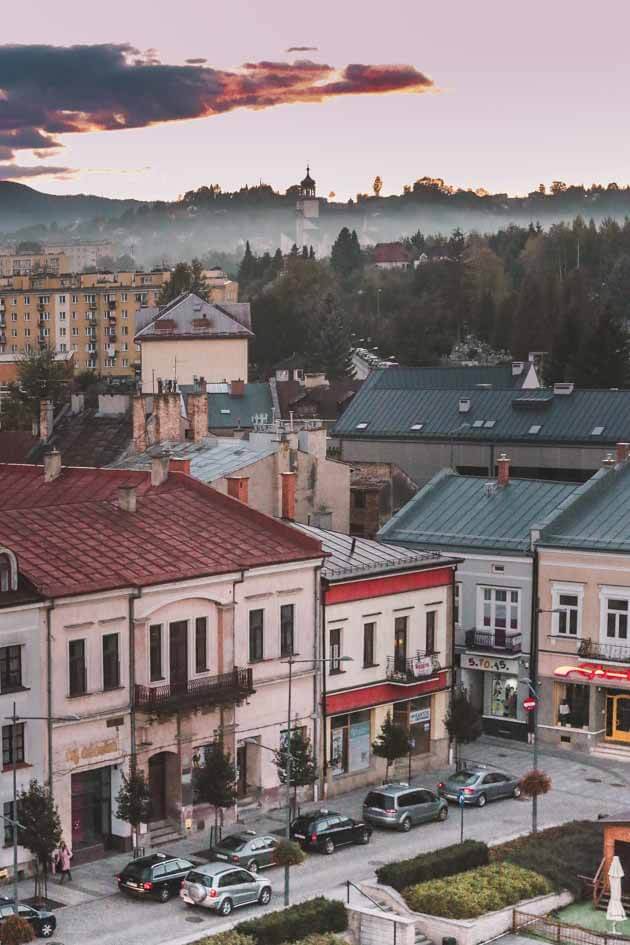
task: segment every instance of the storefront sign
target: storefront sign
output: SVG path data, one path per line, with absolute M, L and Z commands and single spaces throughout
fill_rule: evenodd
M 518 674 L 518 660 L 514 659 L 508 659 L 465 653 L 461 655 L 461 660 L 460 664 L 462 669 L 470 669 L 495 672 L 498 673 L 509 673 Z
M 410 725 L 430 722 L 431 715 L 431 711 L 430 707 L 425 708 L 410 710 L 409 717 L 409 723 Z
M 607 667 L 600 664 L 581 663 L 576 666 L 563 666 L 557 667 L 554 671 L 554 676 L 565 677 L 575 674 L 592 681 L 630 682 L 630 669 L 625 669 L 614 667 Z

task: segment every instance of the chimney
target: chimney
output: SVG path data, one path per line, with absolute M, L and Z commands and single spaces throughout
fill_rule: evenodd
M 181 438 L 181 409 L 180 394 L 171 392 L 154 395 L 153 401 L 155 420 L 155 443 L 161 443 L 169 441 L 179 442 Z
M 163 453 L 160 455 L 152 458 L 151 475 L 151 485 L 155 487 L 160 485 L 168 479 L 169 465 L 169 457 L 168 453 Z
M 509 470 L 510 460 L 505 453 L 501 453 L 497 461 L 498 472 L 497 479 L 498 485 L 502 487 L 506 486 L 509 482 Z
M 295 520 L 296 495 L 296 472 L 281 472 L 282 509 L 281 516 L 284 519 Z
M 81 413 L 84 409 L 84 404 L 85 398 L 83 393 L 72 393 L 71 396 L 71 413 L 74 415 Z
M 190 470 L 191 462 L 191 458 L 175 457 L 171 457 L 169 467 L 170 471 L 182 473 L 189 475 L 191 474 Z
M 137 494 L 136 485 L 127 485 L 119 487 L 118 492 L 118 507 L 122 510 L 131 513 L 136 513 Z
M 628 458 L 628 454 L 630 450 L 630 443 L 624 442 L 618 442 L 616 445 L 616 463 L 619 464 L 624 463 Z
M 40 408 L 39 435 L 41 441 L 46 442 L 53 432 L 54 412 L 53 402 L 49 401 L 40 401 Z
M 249 477 L 229 476 L 226 477 L 227 487 L 227 492 L 229 496 L 238 500 L 246 504 L 248 503 L 248 493 Z
M 54 449 L 44 455 L 44 478 L 45 482 L 51 482 L 58 478 L 61 472 L 61 455 L 59 451 Z
M 206 392 L 206 388 L 205 381 L 203 381 L 203 390 L 188 395 L 187 404 L 187 410 L 189 422 L 189 436 L 194 442 L 198 442 L 208 435 L 208 396 Z
M 132 414 L 133 420 L 133 445 L 134 451 L 140 453 L 145 451 L 147 447 L 145 401 L 143 395 L 139 394 L 133 398 Z
M 245 392 L 245 382 L 241 379 L 236 380 L 232 380 L 230 384 L 230 397 L 243 397 Z

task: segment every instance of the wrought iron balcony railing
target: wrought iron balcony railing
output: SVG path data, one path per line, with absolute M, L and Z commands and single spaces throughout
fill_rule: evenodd
M 611 643 L 600 643 L 589 638 L 580 640 L 577 651 L 578 656 L 583 658 L 625 663 L 630 663 L 630 645 L 623 645 Z
M 254 692 L 252 670 L 236 668 L 233 671 L 215 676 L 195 678 L 184 682 L 158 686 L 135 685 L 135 701 L 136 707 L 148 710 L 163 711 L 172 711 L 179 708 L 190 708 L 198 706 L 229 705 L 239 703 Z
M 387 657 L 386 670 L 386 676 L 390 681 L 406 684 L 411 684 L 430 677 L 440 670 L 440 663 L 437 653 L 417 651 L 416 656 L 411 658 L 403 657 L 396 654 Z
M 472 629 L 466 631 L 465 638 L 465 644 L 466 648 L 470 648 L 513 653 L 520 653 L 522 649 L 522 637 L 521 633 L 508 633 L 504 630 L 482 630 Z

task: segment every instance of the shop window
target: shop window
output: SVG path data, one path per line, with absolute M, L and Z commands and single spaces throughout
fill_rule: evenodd
M 294 604 L 286 604 L 281 606 L 280 613 L 281 635 L 281 656 L 285 657 L 293 655 L 294 651 Z
M 556 684 L 557 706 L 557 718 L 558 724 L 575 728 L 589 727 L 589 686 L 577 684 Z
M 329 658 L 330 673 L 332 674 L 341 672 L 341 663 L 340 659 L 341 655 L 341 628 L 334 628 L 330 630 L 329 641 Z
M 394 722 L 407 730 L 409 735 L 409 746 L 411 755 L 427 754 L 430 750 L 431 712 L 431 697 L 424 697 L 394 704 L 393 711 L 393 718 Z
M 606 598 L 606 635 L 608 639 L 616 639 L 626 641 L 628 637 L 628 616 L 629 604 L 628 600 L 611 598 Z
M 262 661 L 264 652 L 264 611 L 260 609 L 249 611 L 249 662 Z
M 162 629 L 161 625 L 151 625 L 149 632 L 150 639 L 149 643 L 150 647 L 150 681 L 156 681 L 163 679 L 162 654 Z
M 375 665 L 374 654 L 375 622 L 369 622 L 364 624 L 363 629 L 363 667 L 371 667 Z
M 14 764 L 23 764 L 25 761 L 25 740 L 24 735 L 25 727 L 25 723 L 17 723 L 16 725 L 10 724 L 2 727 L 2 739 L 3 767 L 10 767 Z
M 208 670 L 207 647 L 207 619 L 204 617 L 198 617 L 195 621 L 195 673 L 203 673 Z
M 86 655 L 85 640 L 81 639 L 70 641 L 68 650 L 69 668 L 69 696 L 79 696 L 87 693 L 87 676 Z
M 513 675 L 495 673 L 486 681 L 485 694 L 485 714 L 497 718 L 516 719 L 518 712 L 518 679 Z
M 370 765 L 371 757 L 370 724 L 370 710 L 358 712 L 338 716 L 331 718 L 331 746 L 330 763 L 334 775 L 340 775 L 368 769 Z

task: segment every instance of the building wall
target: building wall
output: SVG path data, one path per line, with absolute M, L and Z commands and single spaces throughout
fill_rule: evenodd
M 176 379 L 179 384 L 193 385 L 195 377 L 204 377 L 208 383 L 220 383 L 226 381 L 241 380 L 248 381 L 248 342 L 246 338 L 224 339 L 198 339 L 194 340 L 176 340 L 142 341 L 142 389 L 144 393 L 152 393 L 157 383 L 157 379 Z

